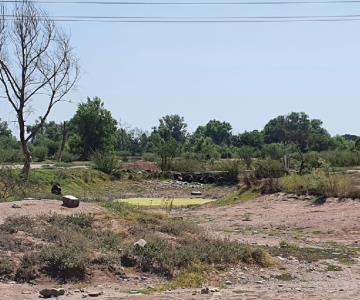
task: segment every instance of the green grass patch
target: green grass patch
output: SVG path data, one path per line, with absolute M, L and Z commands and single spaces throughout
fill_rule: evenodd
M 213 202 L 213 205 L 218 206 L 222 206 L 233 205 L 244 202 L 256 199 L 257 198 L 261 195 L 260 192 L 253 190 L 249 190 L 241 191 L 237 191 L 233 192 L 218 200 Z

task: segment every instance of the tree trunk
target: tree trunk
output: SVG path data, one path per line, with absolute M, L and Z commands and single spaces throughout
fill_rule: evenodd
M 30 169 L 32 160 L 32 157 L 25 136 L 25 124 L 24 119 L 22 113 L 18 113 L 18 120 L 20 135 L 20 139 L 21 147 L 24 157 L 24 163 L 23 168 L 21 174 L 24 181 L 27 181 L 29 176 Z
M 304 175 L 305 167 L 305 162 L 304 155 L 300 148 L 298 148 L 298 151 L 300 156 L 300 160 L 299 175 L 302 176 Z
M 62 157 L 66 142 L 67 141 L 68 133 L 67 123 L 65 122 L 63 123 L 62 132 L 62 141 L 59 149 L 58 158 L 58 159 L 59 164 L 62 160 Z

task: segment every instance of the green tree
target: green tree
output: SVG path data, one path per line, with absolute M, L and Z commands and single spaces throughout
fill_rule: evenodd
M 232 128 L 231 124 L 227 122 L 223 122 L 216 120 L 211 120 L 204 126 L 199 126 L 195 132 L 195 135 L 200 136 L 205 136 L 211 138 L 214 143 L 218 145 L 229 145 L 231 141 L 232 137 Z
M 308 115 L 302 112 L 298 113 L 294 112 L 284 116 L 280 116 L 270 121 L 264 128 L 264 133 L 265 141 L 269 143 L 277 143 L 290 144 L 295 146 L 300 158 L 300 164 L 299 173 L 302 175 L 305 167 L 304 153 L 312 149 L 325 150 L 329 147 L 330 140 L 330 136 L 326 130 L 322 128 L 322 121 L 315 119 L 311 120 Z
M 8 127 L 8 123 L 5 121 L 1 121 L 1 118 L 0 120 L 0 136 L 5 137 L 11 137 L 11 131 Z
M 153 146 L 153 149 L 157 155 L 161 158 L 161 166 L 160 166 L 162 170 L 168 170 L 170 166 L 171 159 L 172 159 L 179 153 L 179 149 L 178 144 L 175 139 L 171 136 L 170 130 L 166 128 L 162 130 L 160 135 L 160 132 L 156 130 L 153 131 L 150 137 L 151 142 Z M 167 132 L 167 134 L 164 133 Z
M 260 149 L 264 143 L 264 138 L 263 133 L 258 131 L 259 130 L 255 130 L 248 132 L 246 131 L 239 136 L 241 146 L 250 146 L 255 148 Z
M 100 98 L 96 97 L 92 99 L 88 98 L 87 102 L 79 104 L 78 108 L 70 124 L 73 126 L 77 136 L 72 138 L 73 148 L 78 148 L 82 159 L 89 159 L 92 153 L 96 151 L 105 152 L 113 151 L 115 147 L 117 139 L 116 140 L 117 122 L 112 116 L 110 111 L 105 108 L 103 103 Z M 76 142 L 80 144 L 76 146 Z
M 159 121 L 160 122 L 158 130 L 161 135 L 162 130 L 167 129 L 168 129 L 172 138 L 178 143 L 183 143 L 185 140 L 187 133 L 187 125 L 184 120 L 184 118 L 176 114 L 174 115 L 167 115 L 161 118 Z

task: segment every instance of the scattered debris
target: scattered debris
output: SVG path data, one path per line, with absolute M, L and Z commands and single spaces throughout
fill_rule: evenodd
M 196 196 L 201 196 L 202 194 L 202 192 L 198 191 L 193 191 L 192 190 L 191 195 Z

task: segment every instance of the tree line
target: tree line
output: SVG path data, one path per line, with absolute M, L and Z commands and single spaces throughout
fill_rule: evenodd
M 79 104 L 77 110 L 72 118 L 65 122 L 57 123 L 53 121 L 45 122 L 35 136 L 33 134 L 28 146 L 33 160 L 38 161 L 49 159 L 60 161 L 89 160 L 94 152 L 109 153 L 116 153 L 124 159 L 130 156 L 158 157 L 162 168 L 166 169 L 172 159 L 181 156 L 188 159 L 209 160 L 237 158 L 243 159 L 249 167 L 254 158 L 266 158 L 278 160 L 291 153 L 297 154 L 299 161 L 303 164 L 306 160 L 302 157 L 311 152 L 344 151 L 356 152 L 360 150 L 360 137 L 355 135 L 331 136 L 324 127 L 321 120 L 311 118 L 303 112 L 293 112 L 287 115 L 281 115 L 269 121 L 262 130 L 256 130 L 235 134 L 231 124 L 225 121 L 211 120 L 191 133 L 183 117 L 176 114 L 163 116 L 150 132 L 135 128 L 127 128 L 118 123 L 109 110 L 105 108 L 103 101 L 96 97 Z M 0 144 L 2 161 L 22 161 L 23 157 L 19 151 L 19 142 L 12 134 L 7 123 L 3 121 L 0 124 Z M 26 130 L 28 135 L 37 130 L 40 119 L 35 124 L 27 126 Z M 300 166 L 301 173 L 304 166 Z

